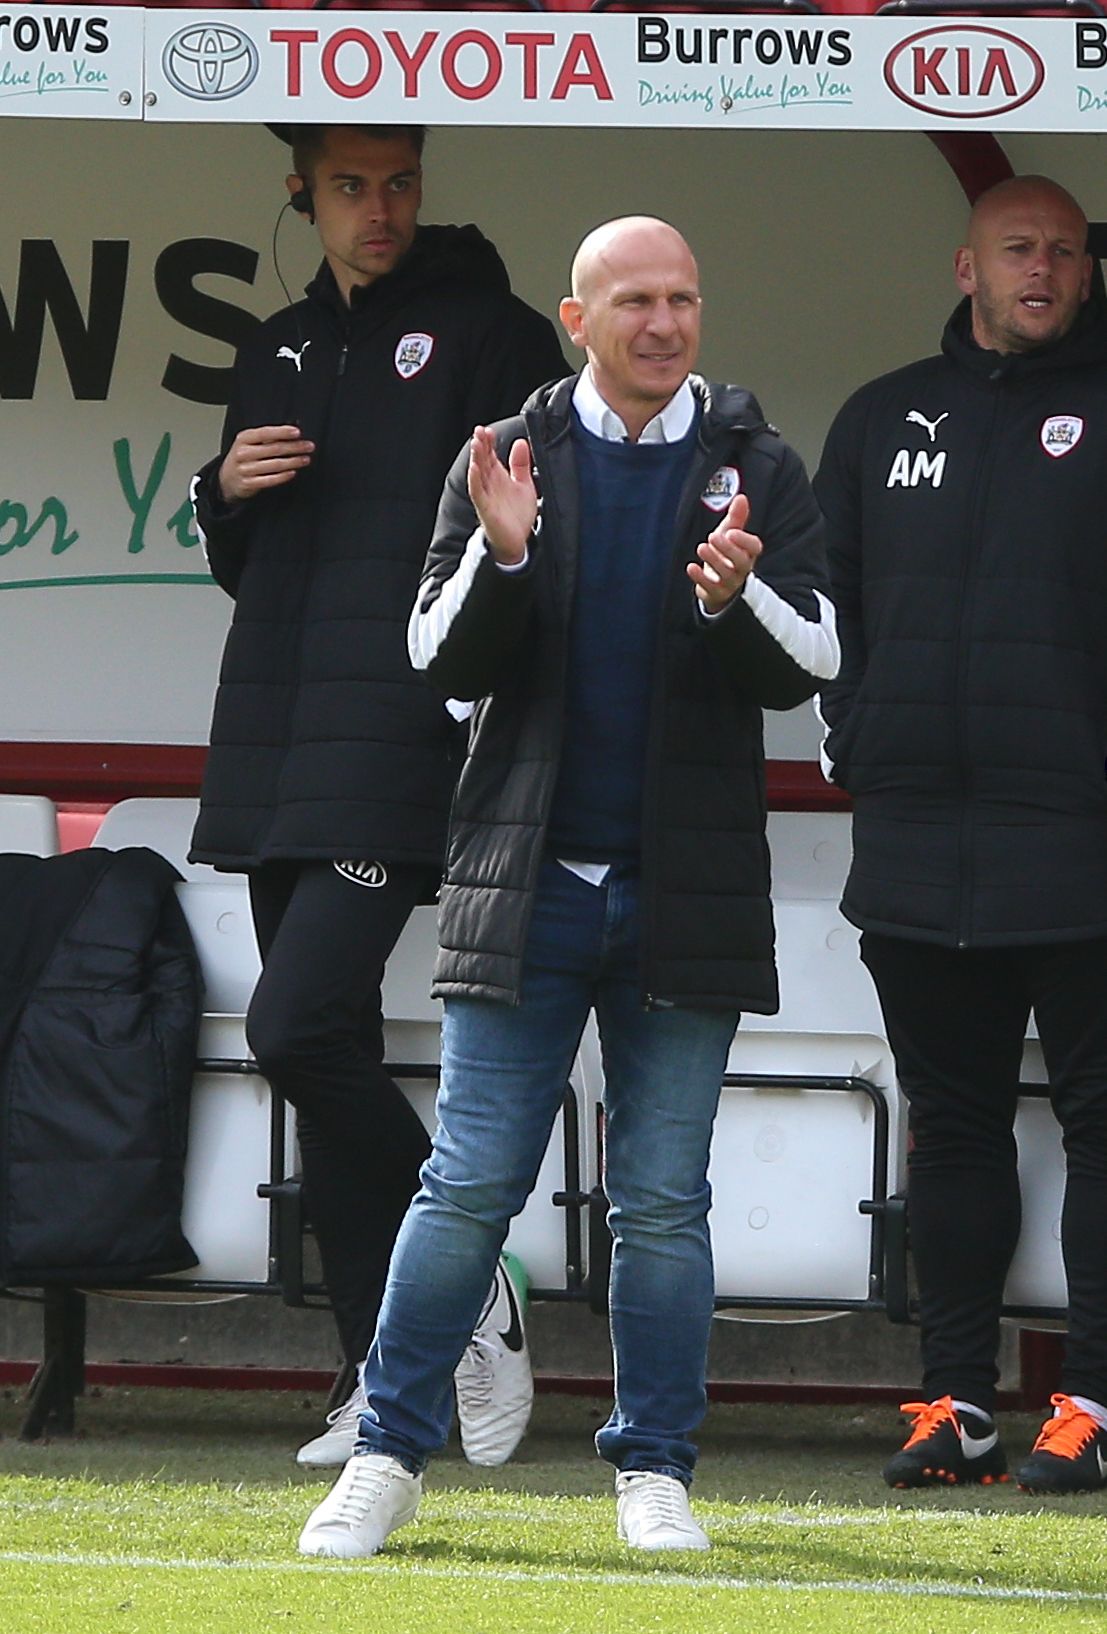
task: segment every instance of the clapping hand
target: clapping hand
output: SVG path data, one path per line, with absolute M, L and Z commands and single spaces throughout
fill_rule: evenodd
M 731 501 L 726 514 L 717 526 L 697 548 L 698 562 L 688 564 L 687 573 L 695 587 L 695 592 L 705 612 L 716 613 L 722 610 L 741 590 L 763 548 L 760 538 L 744 529 L 750 512 L 748 497 L 739 493 Z

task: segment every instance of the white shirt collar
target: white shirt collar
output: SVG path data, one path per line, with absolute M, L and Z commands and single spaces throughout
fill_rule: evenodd
M 586 365 L 578 377 L 571 401 L 586 430 L 605 440 L 628 441 L 627 429 L 622 419 L 602 398 L 592 378 L 590 367 Z M 687 377 L 669 402 L 647 424 L 637 441 L 648 443 L 673 443 L 681 440 L 689 430 L 696 414 L 696 401 Z

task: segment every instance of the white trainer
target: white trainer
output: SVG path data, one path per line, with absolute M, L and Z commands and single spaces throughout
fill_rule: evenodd
M 469 1463 L 483 1467 L 500 1466 L 511 1457 L 527 1428 L 533 1400 L 533 1380 L 524 1329 L 522 1301 L 503 1259 L 499 1260 L 489 1295 L 477 1326 L 454 1375 L 458 1421 L 463 1452 Z
M 334 1487 L 311 1514 L 300 1535 L 298 1547 L 300 1554 L 344 1559 L 370 1557 L 378 1553 L 391 1533 L 414 1518 L 422 1495 L 422 1477 L 411 1474 L 398 1460 L 385 1454 L 360 1453 L 350 1457 Z
M 687 1489 L 678 1479 L 656 1472 L 628 1471 L 617 1473 L 615 1485 L 617 1504 L 617 1530 L 619 1538 L 632 1547 L 648 1551 L 671 1550 L 706 1550 L 710 1548 L 710 1539 L 691 1515 Z
M 300 1447 L 296 1455 L 296 1462 L 301 1466 L 317 1468 L 342 1467 L 352 1455 L 359 1432 L 359 1417 L 366 1409 L 367 1403 L 363 1388 L 359 1382 L 345 1403 L 326 1416 L 327 1430 Z

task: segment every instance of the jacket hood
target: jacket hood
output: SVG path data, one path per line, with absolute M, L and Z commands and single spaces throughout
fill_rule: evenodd
M 759 403 L 752 393 L 738 386 L 710 382 L 694 373 L 687 377 L 702 411 L 701 436 L 706 429 L 730 428 L 752 432 L 764 430 L 775 431 L 765 419 Z M 543 412 L 553 435 L 567 425 L 572 399 L 578 376 L 574 375 L 539 388 L 523 404 L 523 413 Z
M 504 263 L 492 242 L 474 224 L 419 226 L 413 246 L 392 271 L 367 286 L 354 288 L 351 306 L 356 309 L 388 297 L 393 291 L 402 292 L 405 299 L 413 292 L 447 282 L 453 289 L 463 286 L 498 294 L 510 294 L 510 280 Z M 328 263 L 324 259 L 305 291 L 309 298 L 346 310 Z
M 1060 340 L 1029 352 L 1004 354 L 980 347 L 973 337 L 971 299 L 967 296 L 958 304 L 947 323 L 942 337 L 942 350 L 951 360 L 971 373 L 993 379 L 1014 374 L 1020 375 L 1107 362 L 1107 310 L 1099 264 L 1094 262 L 1091 296 L 1082 306 L 1072 327 Z

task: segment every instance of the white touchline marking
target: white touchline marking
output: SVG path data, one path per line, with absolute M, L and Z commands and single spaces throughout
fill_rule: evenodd
M 713 1533 L 762 1528 L 868 1528 L 902 1522 L 909 1525 L 970 1523 L 975 1530 L 990 1525 L 1006 1527 L 1037 1522 L 1041 1512 L 1032 1509 L 1016 1512 L 952 1509 L 932 1510 L 908 1505 L 849 1513 L 806 1512 L 801 1509 L 764 1513 L 751 1508 L 731 1517 L 714 1513 L 707 1499 L 696 1507 Z M 426 1494 L 420 1507 L 420 1519 L 437 1521 L 516 1522 L 548 1526 L 572 1524 L 573 1513 L 565 1508 L 565 1503 L 606 1506 L 606 1497 L 534 1500 L 534 1508 L 509 1505 L 461 1505 Z M 0 1511 L 58 1513 L 64 1511 L 72 1516 L 108 1514 L 118 1517 L 126 1507 L 115 1497 L 74 1499 L 64 1496 L 38 1499 L 0 1497 Z M 204 1513 L 279 1519 L 282 1512 L 269 1503 L 240 1495 L 233 1498 L 204 1495 Z M 132 1508 L 135 1514 L 145 1513 L 145 1499 Z
M 247 1574 L 276 1573 L 414 1577 L 478 1583 L 555 1584 L 607 1587 L 660 1587 L 691 1590 L 761 1591 L 794 1594 L 828 1593 L 1013 1602 L 1078 1604 L 1107 1604 L 1107 1592 L 1086 1592 L 1027 1586 L 1006 1587 L 946 1582 L 930 1583 L 889 1579 L 859 1580 L 831 1580 L 683 1575 L 673 1572 L 645 1570 L 638 1572 L 590 1571 L 533 1571 L 490 1569 L 477 1566 L 435 1567 L 413 1562 L 375 1558 L 361 1562 L 302 1560 L 276 1561 L 238 1561 L 219 1559 L 179 1559 L 92 1553 L 84 1554 L 2 1551 L 0 1563 L 102 1569 L 134 1569 L 236 1572 Z

